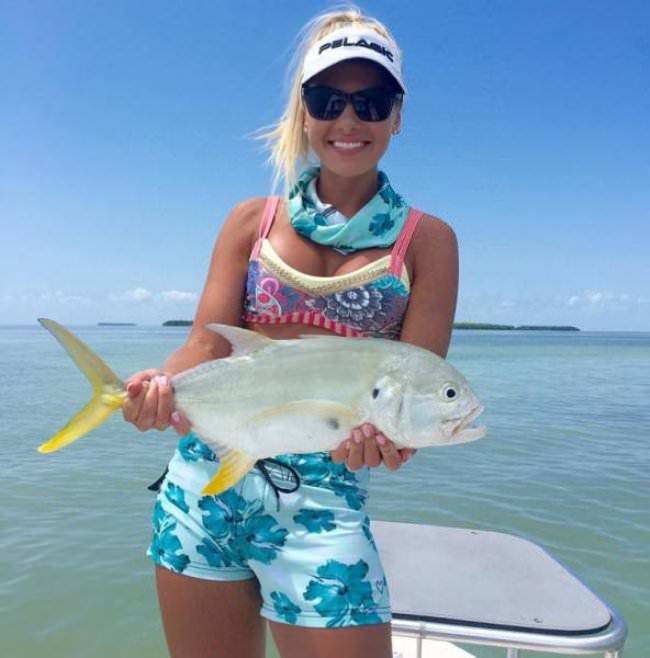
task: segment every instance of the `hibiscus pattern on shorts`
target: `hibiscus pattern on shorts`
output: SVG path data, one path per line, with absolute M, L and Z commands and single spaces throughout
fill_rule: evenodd
M 330 560 L 317 569 L 317 577 L 310 581 L 304 593 L 304 598 L 309 601 L 318 601 L 314 605 L 314 609 L 322 616 L 328 618 L 326 627 L 338 627 L 353 624 L 370 624 L 381 623 L 381 619 L 376 612 L 377 604 L 372 597 L 372 585 L 367 579 L 368 565 L 365 561 L 361 560 L 350 566 L 335 560 Z
M 199 507 L 204 513 L 203 522 L 214 541 L 205 540 L 196 549 L 214 566 L 246 566 L 249 560 L 255 560 L 267 564 L 274 560 L 284 544 L 288 531 L 284 528 L 279 527 L 277 520 L 271 514 L 261 514 L 264 504 L 259 500 L 248 501 L 233 489 L 229 489 L 219 496 L 204 496 L 199 501 Z
M 176 523 L 174 519 L 168 515 L 163 508 L 161 502 L 157 501 L 154 507 L 153 520 L 154 533 L 150 551 L 155 560 L 163 564 L 176 573 L 183 573 L 189 562 L 189 557 L 182 552 L 182 545 L 175 533 L 176 527 Z

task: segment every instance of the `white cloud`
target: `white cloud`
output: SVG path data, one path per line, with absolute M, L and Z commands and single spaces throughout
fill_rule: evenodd
M 160 293 L 160 298 L 166 301 L 180 303 L 191 303 L 196 301 L 198 297 L 195 293 L 190 292 L 186 292 L 174 290 L 166 291 Z
M 44 302 L 56 302 L 66 304 L 87 304 L 91 303 L 91 300 L 85 297 L 76 295 L 70 295 L 60 290 L 53 293 L 45 293 L 41 295 L 39 301 Z M 22 301 L 26 301 L 25 296 Z
M 119 302 L 124 301 L 138 303 L 148 302 L 152 299 L 153 295 L 149 290 L 140 287 L 117 293 L 111 293 L 108 297 L 109 301 Z
M 585 297 L 586 301 L 593 304 L 598 303 L 604 296 L 602 292 L 594 291 L 585 291 Z
M 182 304 L 195 303 L 199 297 L 196 293 L 176 290 L 169 290 L 160 292 L 156 292 L 140 287 L 127 290 L 126 291 L 108 294 L 108 299 L 112 302 L 125 302 L 137 304 L 146 304 L 150 303 L 157 304 Z
M 641 304 L 647 302 L 647 298 L 640 296 L 636 296 L 626 292 L 619 292 L 608 290 L 587 289 L 581 294 L 571 296 L 566 302 L 568 306 L 577 307 L 587 310 L 622 310 L 630 308 L 637 304 Z

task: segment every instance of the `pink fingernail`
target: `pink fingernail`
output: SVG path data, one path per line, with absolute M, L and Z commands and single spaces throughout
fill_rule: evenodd
M 354 441 L 356 444 L 360 444 L 364 438 L 359 430 L 354 430 L 353 433 L 353 437 Z
M 372 437 L 374 432 L 372 428 L 369 424 L 365 423 L 361 426 L 361 430 L 365 438 L 370 438 Z
M 179 413 L 177 411 L 173 411 L 171 415 L 171 419 L 173 423 L 178 424 L 181 422 L 181 418 Z
M 376 436 L 376 440 L 379 445 L 385 445 L 386 443 L 386 439 L 383 434 L 377 434 Z

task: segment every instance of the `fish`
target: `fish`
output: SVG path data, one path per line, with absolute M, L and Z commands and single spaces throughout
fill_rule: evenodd
M 205 362 L 170 377 L 175 406 L 188 420 L 194 433 L 220 458 L 217 472 L 201 493 L 214 496 L 234 486 L 261 459 L 289 453 L 307 453 L 334 450 L 356 426 L 369 422 L 394 442 L 398 449 L 460 444 L 483 438 L 488 428 L 470 425 L 485 409 L 461 373 L 434 352 L 408 343 L 371 338 L 350 338 L 311 334 L 294 339 L 276 340 L 240 327 L 210 323 L 207 328 L 225 338 L 231 344 L 230 356 Z M 127 395 L 125 384 L 94 352 L 69 330 L 52 320 L 43 318 L 38 321 L 57 339 L 92 384 L 93 398 L 38 450 L 47 454 L 65 447 L 91 431 L 124 405 Z

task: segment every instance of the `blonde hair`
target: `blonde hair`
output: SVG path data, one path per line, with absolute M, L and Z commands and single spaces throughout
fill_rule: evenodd
M 301 97 L 301 81 L 304 58 L 310 47 L 328 34 L 342 27 L 355 26 L 370 28 L 385 38 L 394 39 L 388 29 L 378 20 L 363 14 L 360 8 L 355 5 L 348 4 L 338 9 L 326 11 L 314 17 L 298 32 L 296 46 L 288 71 L 291 81 L 288 101 L 284 112 L 279 120 L 268 128 L 263 128 L 256 138 L 266 141 L 266 148 L 271 151 L 268 160 L 274 171 L 272 186 L 274 192 L 278 190 L 280 183 L 283 179 L 285 197 L 294 185 L 298 176 L 298 167 L 309 165 L 309 144 L 303 128 L 305 113 Z

